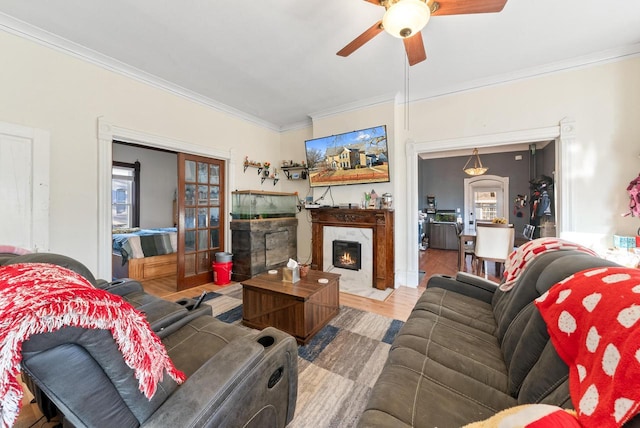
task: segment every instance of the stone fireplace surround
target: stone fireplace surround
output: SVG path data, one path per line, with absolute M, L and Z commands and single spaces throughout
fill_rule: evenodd
M 333 228 L 338 229 L 345 228 L 359 230 L 361 236 L 371 235 L 370 246 L 372 255 L 368 256 L 365 252 L 365 247 L 363 243 L 362 266 L 361 273 L 365 274 L 365 264 L 370 257 L 371 265 L 371 279 L 361 277 L 360 280 L 370 281 L 372 287 L 382 290 L 395 287 L 394 246 L 394 210 L 388 210 L 327 208 L 311 209 L 312 225 L 312 268 L 323 271 L 330 267 L 332 247 L 332 240 L 340 238 L 325 239 L 325 230 L 332 234 Z M 354 236 L 352 232 L 345 231 L 346 236 Z M 329 256 L 328 262 L 325 257 L 328 252 Z M 361 243 L 367 241 L 366 237 L 362 242 L 358 239 Z M 355 240 L 348 237 L 347 240 Z

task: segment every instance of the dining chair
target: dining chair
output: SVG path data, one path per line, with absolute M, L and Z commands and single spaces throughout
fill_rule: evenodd
M 471 256 L 471 272 L 474 272 L 476 268 L 475 267 L 476 260 L 475 253 L 475 240 L 470 240 L 472 241 L 467 241 L 463 242 L 463 249 L 464 254 L 463 259 L 464 263 L 461 270 L 466 270 L 466 262 L 467 256 Z
M 481 275 L 484 268 L 485 279 L 488 276 L 485 264 L 488 261 L 493 261 L 497 263 L 496 272 L 496 276 L 500 276 L 502 269 L 507 258 L 514 248 L 515 232 L 513 224 L 490 224 L 478 223 L 476 226 L 476 235 L 474 253 L 476 261 L 476 275 Z

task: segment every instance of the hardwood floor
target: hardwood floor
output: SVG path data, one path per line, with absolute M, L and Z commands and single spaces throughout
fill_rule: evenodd
M 434 274 L 441 274 L 454 276 L 457 272 L 458 256 L 457 251 L 430 249 L 419 253 L 419 270 L 424 273 L 417 288 L 407 287 L 402 285 L 395 289 L 385 301 L 380 301 L 340 292 L 340 304 L 367 311 L 395 319 L 406 320 L 417 300 L 426 288 L 426 284 L 430 276 Z M 198 295 L 203 291 L 215 291 L 224 287 L 210 283 L 179 292 L 175 291 L 175 278 L 168 277 L 159 279 L 144 281 L 143 285 L 146 291 L 159 297 L 170 300 L 176 300 L 183 297 L 193 297 Z M 489 279 L 496 281 L 494 266 L 489 262 Z M 470 272 L 471 268 L 469 257 L 465 271 Z
M 374 300 L 345 293 L 340 293 L 340 304 L 371 312 L 387 317 L 405 321 L 408 317 L 417 300 L 425 290 L 430 275 L 439 274 L 454 276 L 458 270 L 458 251 L 429 249 L 419 253 L 419 270 L 424 273 L 417 288 L 407 287 L 401 285 L 393 291 L 385 301 Z M 210 283 L 179 292 L 175 291 L 176 287 L 175 276 L 142 282 L 145 290 L 149 293 L 168 300 L 177 300 L 183 297 L 196 297 L 203 291 L 215 291 L 224 288 Z M 39 421 L 42 416 L 36 405 L 29 402 L 33 398 L 25 387 L 25 396 L 23 400 L 23 408 L 14 427 L 19 428 L 29 428 L 38 422 L 39 427 L 53 427 L 58 423 L 54 421 L 48 423 L 43 420 Z M 493 264 L 489 263 L 489 279 L 498 282 Z M 467 260 L 466 272 L 470 272 L 470 260 Z

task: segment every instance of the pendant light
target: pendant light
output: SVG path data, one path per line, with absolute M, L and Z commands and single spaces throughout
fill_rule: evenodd
M 477 176 L 485 174 L 489 168 L 483 166 L 479 156 L 477 148 L 474 148 L 472 154 L 463 167 L 463 171 L 468 175 L 473 176 Z M 473 159 L 473 166 L 469 166 L 469 164 Z

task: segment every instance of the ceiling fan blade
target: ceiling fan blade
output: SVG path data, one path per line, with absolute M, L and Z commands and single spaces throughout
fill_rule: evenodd
M 364 0 L 371 3 L 372 3 L 376 5 L 382 6 L 382 3 L 381 5 L 380 0 Z
M 507 1 L 508 0 L 435 0 L 439 5 L 438 9 L 431 14 L 434 16 L 464 14 L 487 13 L 493 13 L 500 12 L 504 7 Z M 427 4 L 433 4 L 430 0 Z
M 348 56 L 363 45 L 381 32 L 383 31 L 382 26 L 382 21 L 378 21 L 378 22 L 365 31 L 348 44 L 337 53 L 337 55 L 345 57 Z
M 404 44 L 410 66 L 412 66 L 426 60 L 426 54 L 422 37 L 421 32 L 419 32 L 414 35 L 410 37 L 402 39 Z

